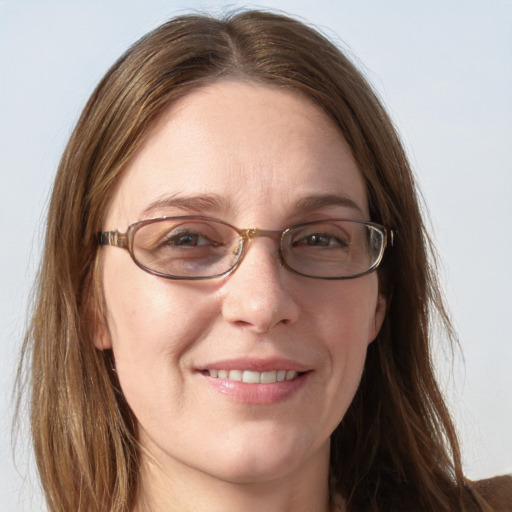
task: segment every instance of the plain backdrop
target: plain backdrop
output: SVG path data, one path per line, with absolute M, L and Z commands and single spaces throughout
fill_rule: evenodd
M 60 154 L 86 100 L 106 70 L 134 40 L 172 16 L 195 10 L 217 13 L 239 7 L 268 7 L 292 13 L 313 23 L 351 55 L 372 83 L 393 117 L 407 148 L 428 209 L 432 234 L 441 256 L 443 287 L 460 337 L 463 356 L 457 352 L 452 364 L 449 351 L 440 341 L 434 353 L 442 385 L 451 406 L 461 438 L 465 470 L 472 479 L 512 471 L 512 339 L 510 326 L 512 314 L 512 1 L 504 0 L 365 1 L 361 0 L 280 0 L 264 5 L 199 1 L 115 0 L 0 0 L 0 316 L 0 509 L 5 512 L 42 510 L 25 423 L 19 431 L 15 467 L 11 439 L 14 375 L 26 321 L 26 311 L 40 253 L 46 205 Z

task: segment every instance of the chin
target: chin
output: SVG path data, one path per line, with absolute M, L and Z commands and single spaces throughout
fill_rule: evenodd
M 225 453 L 217 459 L 214 471 L 216 477 L 225 481 L 240 484 L 250 484 L 263 483 L 281 480 L 298 472 L 305 471 L 324 465 L 329 458 L 329 440 L 325 441 L 320 447 L 310 446 L 300 440 L 291 441 L 289 436 L 286 440 L 281 436 L 274 436 L 271 441 L 254 439 L 240 443 L 238 449 L 231 446 L 229 453 Z
M 288 460 L 293 457 L 284 457 L 280 459 L 273 458 L 271 459 L 261 459 L 257 461 L 251 460 L 241 461 L 237 461 L 220 466 L 216 466 L 215 473 L 210 473 L 211 475 L 220 480 L 231 483 L 244 485 L 269 483 L 277 480 L 281 480 L 296 472 L 298 465 L 295 461 Z

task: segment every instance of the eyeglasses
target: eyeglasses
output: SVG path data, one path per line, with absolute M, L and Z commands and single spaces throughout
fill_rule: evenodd
M 321 279 L 349 279 L 359 277 L 376 270 L 382 260 L 387 243 L 388 233 L 393 246 L 393 231 L 373 222 L 338 219 L 326 219 L 298 224 L 279 231 L 256 229 L 240 229 L 220 220 L 201 216 L 182 216 L 148 219 L 130 225 L 125 234 L 114 231 L 97 233 L 98 245 L 110 245 L 128 250 L 134 262 L 146 272 L 169 279 L 184 280 L 201 280 L 225 277 L 236 270 L 246 253 L 250 240 L 257 237 L 270 237 L 278 242 L 278 257 L 283 266 L 293 272 L 303 276 Z

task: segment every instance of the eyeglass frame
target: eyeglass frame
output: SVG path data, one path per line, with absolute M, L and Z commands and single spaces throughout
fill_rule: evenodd
M 267 237 L 279 240 L 278 253 L 280 263 L 291 272 L 308 278 L 328 280 L 344 280 L 358 278 L 376 271 L 382 262 L 388 245 L 388 233 L 391 248 L 395 245 L 395 231 L 375 222 L 341 218 L 326 218 L 295 224 L 282 230 L 268 230 L 256 228 L 249 228 L 241 229 L 220 219 L 206 216 L 187 215 L 185 216 L 167 216 L 147 219 L 131 224 L 123 234 L 119 230 L 98 232 L 96 237 L 99 246 L 110 246 L 122 248 L 128 251 L 134 263 L 147 273 L 160 277 L 173 280 L 191 280 L 195 281 L 224 278 L 233 273 L 240 265 L 244 258 L 251 240 L 258 237 Z M 174 219 L 187 220 L 198 220 L 214 222 L 225 225 L 238 233 L 242 242 L 242 247 L 236 262 L 230 269 L 223 273 L 210 276 L 180 276 L 163 273 L 149 268 L 141 264 L 134 255 L 133 246 L 135 234 L 141 227 L 152 223 Z M 369 226 L 380 231 L 383 235 L 382 249 L 377 260 L 368 270 L 353 275 L 337 277 L 330 276 L 326 277 L 309 275 L 297 271 L 288 264 L 283 256 L 282 249 L 282 242 L 287 232 L 300 227 L 327 221 L 343 221 Z

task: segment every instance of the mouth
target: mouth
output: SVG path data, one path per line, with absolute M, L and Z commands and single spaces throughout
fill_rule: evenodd
M 242 382 L 248 384 L 273 384 L 271 383 L 290 381 L 296 379 L 307 372 L 300 372 L 293 370 L 288 370 L 284 369 L 265 371 L 260 372 L 252 370 L 233 369 L 229 370 L 225 369 L 206 369 L 203 373 L 207 376 L 217 379 L 221 379 L 236 382 Z
M 202 376 L 202 380 L 212 389 L 231 401 L 245 404 L 260 405 L 270 405 L 279 403 L 296 395 L 307 385 L 315 368 L 292 359 L 276 357 L 258 358 L 243 357 L 227 359 L 206 363 L 198 369 L 197 373 Z

